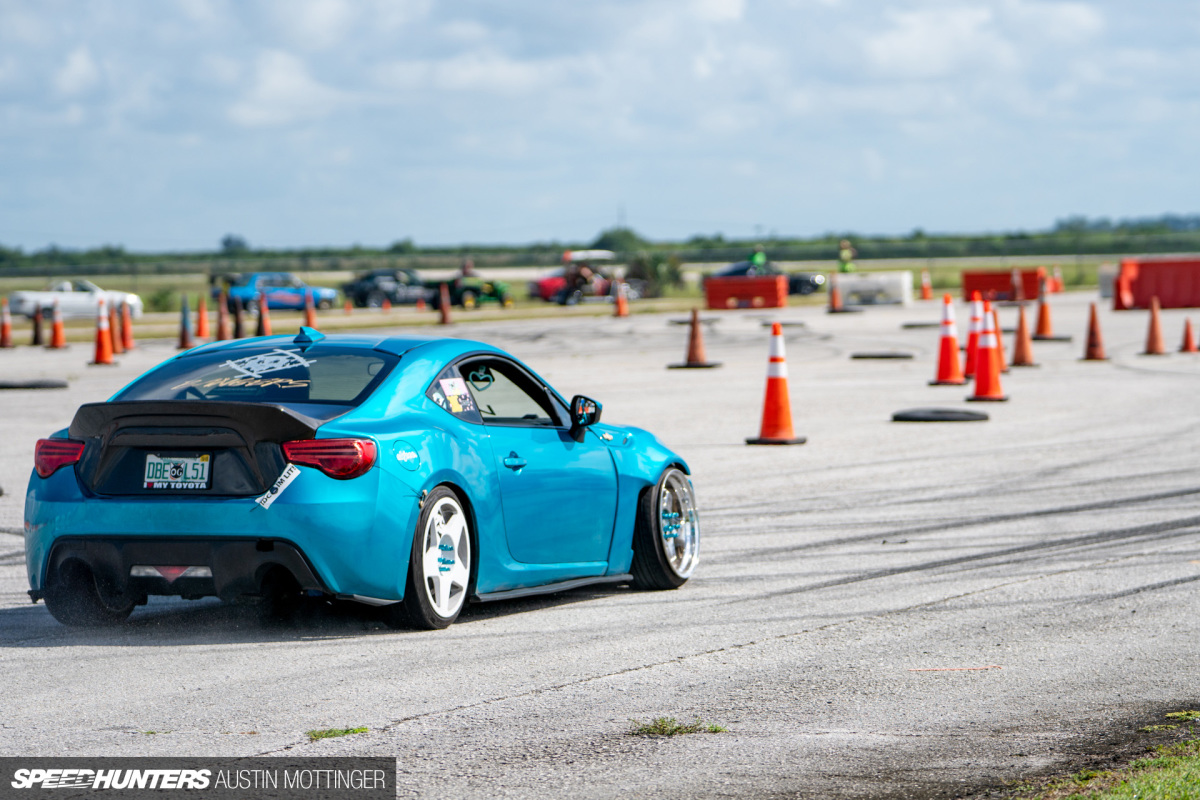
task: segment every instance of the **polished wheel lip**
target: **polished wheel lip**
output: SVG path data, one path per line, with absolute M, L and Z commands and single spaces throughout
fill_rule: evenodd
M 667 566 L 679 578 L 686 579 L 690 577 L 699 561 L 699 549 L 700 529 L 692 483 L 680 469 L 672 468 L 665 473 L 661 482 L 659 496 L 659 506 L 656 520 L 658 539 Z
M 438 499 L 429 514 L 422 536 L 422 588 L 434 613 L 443 618 L 451 618 L 459 612 L 466 597 L 470 571 L 470 538 L 467 528 L 467 518 L 460 504 L 450 496 Z

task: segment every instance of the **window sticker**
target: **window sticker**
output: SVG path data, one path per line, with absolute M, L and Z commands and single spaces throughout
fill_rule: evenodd
M 270 352 L 257 354 L 239 359 L 226 361 L 223 365 L 228 366 L 243 375 L 254 378 L 259 378 L 265 374 L 300 367 L 307 367 L 316 362 L 305 359 L 299 355 L 299 350 L 285 350 L 276 348 Z
M 474 410 L 474 406 L 471 396 L 468 391 L 465 381 L 461 378 L 448 378 L 437 381 L 447 401 L 449 410 L 455 413 Z

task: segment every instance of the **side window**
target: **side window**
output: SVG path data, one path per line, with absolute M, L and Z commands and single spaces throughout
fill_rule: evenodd
M 459 368 L 467 389 L 484 422 L 490 424 L 509 424 L 539 426 L 554 426 L 564 424 L 561 412 L 543 388 L 528 374 L 509 362 L 500 359 L 484 358 L 460 363 Z
M 474 423 L 481 423 L 480 414 L 462 377 L 453 365 L 443 370 L 433 382 L 426 393 L 431 400 L 445 410 L 461 420 Z

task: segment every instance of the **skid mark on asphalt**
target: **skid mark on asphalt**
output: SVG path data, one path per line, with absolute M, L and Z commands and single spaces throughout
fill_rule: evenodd
M 650 671 L 666 666 L 689 663 L 694 660 L 724 653 L 732 653 L 805 636 L 867 621 L 883 619 L 933 607 L 1010 587 L 1036 582 L 1075 571 L 1066 569 L 1001 582 L 977 589 L 914 604 L 906 607 L 851 617 L 804 629 L 756 639 L 746 642 L 738 642 L 675 657 L 598 674 L 513 694 L 505 695 L 399 718 L 371 731 L 372 734 L 386 733 L 408 723 L 434 718 L 449 716 L 462 712 L 494 705 L 527 699 L 580 686 L 615 677 Z M 291 745 L 261 752 L 255 755 L 267 756 L 290 751 L 305 745 L 306 741 L 298 740 Z
M 731 604 L 754 602 L 890 577 L 903 574 L 930 571 L 952 566 L 1001 559 L 1010 556 L 1062 548 L 1079 548 L 1133 540 L 1143 538 L 1149 541 L 1186 535 L 1200 528 L 1200 517 L 1189 517 L 1178 520 L 1058 539 L 947 559 L 942 559 L 899 567 L 869 571 L 856 575 L 783 590 L 769 592 L 727 601 Z M 999 566 L 999 564 L 989 564 L 985 566 Z
M 1181 585 L 1193 582 L 1200 581 L 1200 575 L 1196 575 L 1147 585 L 1114 593 L 1089 597 L 1090 600 L 1111 600 L 1118 599 L 1142 593 Z
M 959 518 L 918 526 L 876 530 L 868 534 L 824 540 L 789 546 L 753 549 L 739 548 L 741 555 L 722 559 L 726 563 L 758 561 L 764 557 L 794 554 L 814 550 L 881 539 L 901 538 L 920 534 L 1070 514 L 1113 510 L 1173 498 L 1200 495 L 1200 487 L 1110 500 L 972 518 Z M 1192 520 L 1200 520 L 1200 517 L 1191 517 Z M 812 531 L 811 526 L 803 531 Z

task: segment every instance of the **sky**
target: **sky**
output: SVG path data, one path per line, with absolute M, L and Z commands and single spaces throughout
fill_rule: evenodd
M 879 233 L 1040 230 L 1071 214 L 1120 218 L 1200 211 L 1200 1 L 901 0 L 541 0 L 0 0 L 0 245 L 26 249 L 120 245 L 135 251 L 214 249 L 231 232 L 257 247 L 382 246 L 409 237 L 419 244 L 585 242 L 621 221 L 655 241 L 721 233 L 727 237 L 812 236 L 832 231 Z

